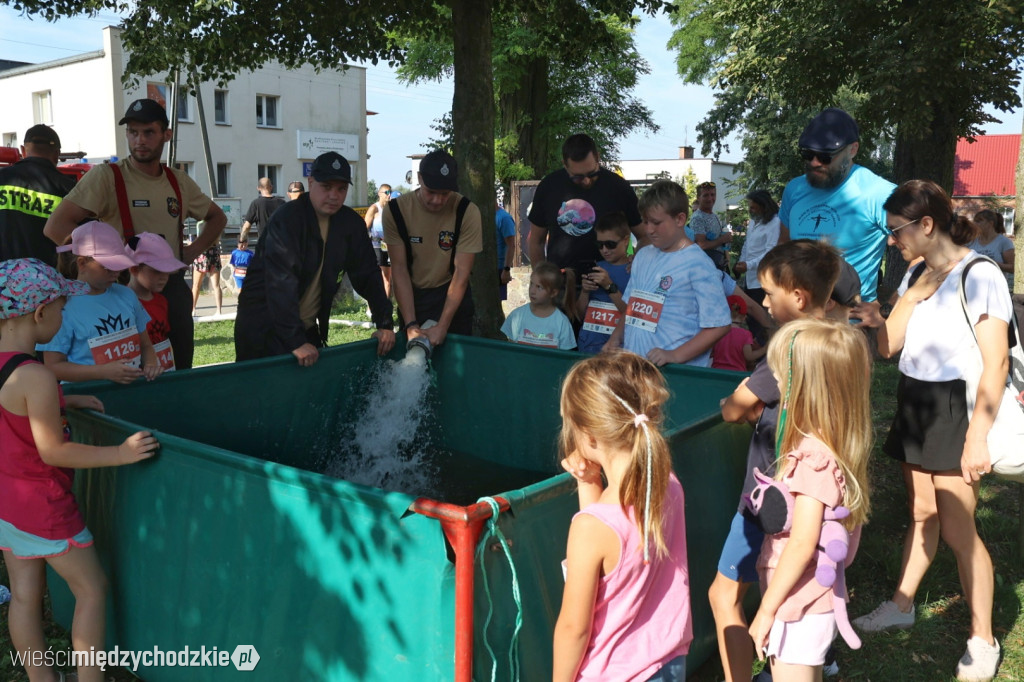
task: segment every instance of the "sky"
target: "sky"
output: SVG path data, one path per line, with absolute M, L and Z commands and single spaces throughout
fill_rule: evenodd
M 424 144 L 435 134 L 430 125 L 450 109 L 453 87 L 450 80 L 408 87 L 398 82 L 392 70 L 386 66 L 366 66 L 367 109 L 378 113 L 368 119 L 368 177 L 380 183 L 401 184 L 410 165 L 408 155 L 425 153 Z M 674 53 L 665 48 L 673 27 L 664 15 L 653 18 L 644 15 L 637 31 L 636 46 L 650 65 L 651 73 L 641 77 L 635 92 L 638 99 L 646 103 L 660 129 L 657 133 L 638 133 L 624 138 L 619 144 L 621 159 L 677 158 L 679 145 L 693 145 L 700 154 L 695 127 L 713 105 L 713 91 L 708 87 L 683 84 L 676 71 Z M 0 7 L 0 58 L 37 63 L 66 57 L 102 48 L 102 27 L 118 23 L 118 17 L 110 12 L 91 18 L 63 19 L 51 24 L 41 19 L 29 19 L 5 5 Z M 1002 123 L 989 125 L 984 132 L 990 134 L 1021 133 L 1024 108 L 1009 115 L 1003 115 Z M 722 161 L 740 161 L 742 153 L 738 139 L 732 139 Z

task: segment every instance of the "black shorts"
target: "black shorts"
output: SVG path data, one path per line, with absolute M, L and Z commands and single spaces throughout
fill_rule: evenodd
M 390 267 L 391 264 L 388 252 L 383 250 L 378 247 L 374 247 L 374 251 L 376 256 L 378 267 Z
M 897 390 L 897 408 L 883 451 L 892 458 L 934 472 L 959 470 L 967 432 L 968 420 L 966 397 L 966 384 L 962 379 L 943 382 L 925 382 L 902 375 Z

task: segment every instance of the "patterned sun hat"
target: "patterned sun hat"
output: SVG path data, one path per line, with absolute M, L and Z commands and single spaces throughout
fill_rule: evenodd
M 66 279 L 52 267 L 35 258 L 20 258 L 0 262 L 0 319 L 9 319 L 30 314 L 39 307 L 55 300 L 61 296 L 86 295 L 91 290 L 86 282 Z

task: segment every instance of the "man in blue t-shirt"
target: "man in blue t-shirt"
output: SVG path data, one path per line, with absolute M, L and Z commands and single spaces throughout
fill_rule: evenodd
M 495 217 L 499 278 L 501 300 L 507 300 L 507 286 L 511 278 L 511 270 L 513 266 L 514 248 L 516 229 L 515 221 L 510 214 L 499 205 L 496 205 L 496 213 Z
M 843 257 L 857 272 L 862 282 L 861 297 L 863 302 L 877 306 L 878 276 L 888 234 L 883 204 L 896 186 L 852 161 L 859 148 L 859 129 L 853 118 L 842 109 L 828 108 L 819 113 L 805 128 L 799 139 L 800 153 L 805 162 L 806 173 L 788 183 L 783 193 L 779 216 L 781 222 L 780 241 L 802 238 L 827 240 L 841 251 Z

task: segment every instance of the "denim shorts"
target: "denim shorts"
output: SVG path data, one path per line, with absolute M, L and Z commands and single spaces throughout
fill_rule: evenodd
M 647 682 L 684 682 L 686 678 L 686 655 L 680 655 L 667 662 L 660 670 L 647 680 Z
M 40 537 L 20 530 L 8 522 L 0 520 L 0 549 L 11 551 L 17 558 L 26 559 L 46 558 L 62 555 L 70 551 L 71 547 L 86 547 L 93 544 L 93 536 L 86 526 L 77 534 L 69 539 L 53 540 Z
M 764 537 L 764 533 L 749 519 L 738 511 L 734 517 L 719 560 L 718 572 L 736 582 L 749 583 L 754 583 L 758 582 L 757 562 L 761 549 Z

